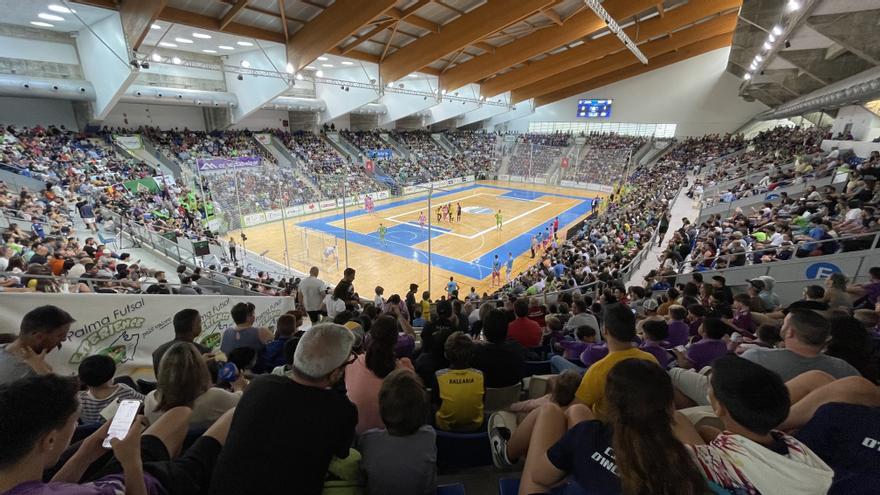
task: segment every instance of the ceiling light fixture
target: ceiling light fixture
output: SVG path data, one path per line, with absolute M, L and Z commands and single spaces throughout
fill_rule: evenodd
M 194 41 L 187 38 L 178 37 L 174 40 L 180 43 L 188 44 L 192 44 L 193 42 Z
M 327 61 L 330 60 L 326 57 L 325 57 L 322 56 L 317 58 L 318 61 Z
M 286 72 L 290 74 L 293 74 L 295 71 L 293 66 L 292 63 L 287 63 L 286 68 Z
M 801 5 L 799 1 L 797 0 L 789 0 L 786 6 L 787 10 L 790 11 L 795 11 L 800 9 Z
M 388 84 L 387 82 L 387 87 L 390 88 L 394 87 L 393 86 L 393 82 L 389 82 Z
M 210 35 L 203 33 L 194 32 L 192 35 L 194 38 L 203 39 L 210 39 L 212 38 L 211 35 Z
M 325 63 L 326 64 L 322 64 L 322 67 L 329 68 L 334 68 L 334 65 Z
M 297 80 L 303 80 L 303 78 L 302 74 L 297 74 L 296 77 Z
M 63 17 L 57 15 L 46 13 L 42 13 L 42 12 L 38 14 L 38 18 L 49 21 L 53 21 L 62 22 L 65 20 Z
M 316 77 L 321 78 L 324 76 L 323 71 L 319 70 L 317 70 L 315 74 Z
M 759 63 L 763 61 L 764 60 L 762 56 L 760 55 L 756 55 L 754 60 Z
M 234 47 L 225 45 L 219 45 L 218 48 L 222 50 L 227 50 L 229 51 L 234 50 Z
M 447 94 L 447 90 L 446 89 L 442 89 L 441 92 L 442 95 L 446 95 Z
M 350 66 L 354 65 L 354 63 L 349 61 L 342 61 L 341 64 L 343 65 Z
M 180 65 L 182 62 L 182 60 L 178 57 L 173 57 L 172 59 L 172 63 L 176 65 Z
M 605 21 L 610 31 L 619 38 L 626 48 L 630 50 L 640 62 L 646 65 L 648 64 L 648 60 L 645 56 L 611 16 L 603 7 L 599 0 L 584 0 L 584 3 L 601 19 Z
M 247 60 L 242 60 L 240 63 L 241 67 L 246 68 L 250 68 L 251 66 L 250 62 Z
M 238 41 L 236 45 L 248 47 L 253 46 L 253 43 L 245 41 Z
M 157 53 L 153 53 L 151 56 L 152 60 L 156 62 L 161 62 L 162 60 L 162 56 Z
M 218 52 L 216 50 L 208 49 L 203 49 L 202 52 L 210 54 L 214 54 Z
M 782 35 L 783 31 L 783 27 L 779 25 L 775 25 L 772 29 L 771 31 L 773 35 L 778 36 Z
M 771 32 L 768 36 L 768 40 L 771 44 L 772 43 L 776 41 L 776 36 Z
M 762 46 L 763 49 L 768 51 L 772 48 L 772 44 L 769 42 L 764 42 L 764 43 Z
M 161 42 L 160 41 L 159 46 L 171 48 L 177 48 L 178 46 L 178 45 L 173 43 L 167 42 Z
M 160 25 L 156 24 L 152 24 L 151 27 L 151 29 L 155 30 L 159 30 L 163 28 Z
M 30 24 L 34 25 L 34 26 L 50 28 L 50 27 L 54 27 L 54 25 L 46 22 L 38 21 L 30 21 Z
M 47 8 L 52 11 L 65 14 L 70 13 L 75 13 L 76 11 L 68 8 L 64 6 L 56 4 L 50 4 Z
M 749 73 L 746 73 L 744 76 L 744 80 L 750 80 L 752 77 L 753 76 Z

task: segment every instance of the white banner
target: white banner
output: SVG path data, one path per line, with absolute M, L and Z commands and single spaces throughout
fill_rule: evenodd
M 315 213 L 320 211 L 320 207 L 319 203 L 308 203 L 304 205 L 303 204 L 304 211 L 306 214 Z
M 250 227 L 248 226 L 253 226 L 261 224 L 266 222 L 266 215 L 263 213 L 254 213 L 252 214 L 244 215 L 243 220 L 244 225 Z
M 290 217 L 303 215 L 304 209 L 303 205 L 295 205 L 290 207 L 285 208 L 284 212 L 286 216 Z
M 404 186 L 403 189 L 403 194 L 406 195 L 414 193 L 418 191 L 419 190 L 418 186 L 412 185 L 414 186 Z
M 379 199 L 386 199 L 390 197 L 390 192 L 386 190 L 385 190 L 377 192 L 375 196 Z
M 272 142 L 272 138 L 271 134 L 265 133 L 261 134 L 256 134 L 255 136 L 258 142 L 259 142 L 264 145 L 268 145 Z
M 462 181 L 465 182 L 474 182 L 475 180 L 475 175 L 470 175 L 462 178 Z
M 337 204 L 336 200 L 322 200 L 324 201 L 320 201 L 319 205 L 321 211 L 328 210 L 336 208 Z
M 71 328 L 61 350 L 54 350 L 48 354 L 47 361 L 57 374 L 74 375 L 82 359 L 92 354 L 106 354 L 111 356 L 120 368 L 117 374 L 128 374 L 140 368 L 152 369 L 152 352 L 160 345 L 174 339 L 173 317 L 176 312 L 188 308 L 197 309 L 201 315 L 203 331 L 196 341 L 213 349 L 219 348 L 223 329 L 233 324 L 230 312 L 233 305 L 239 302 L 252 302 L 256 308 L 256 327 L 274 325 L 281 314 L 294 308 L 294 300 L 288 297 L 231 296 L 140 295 L 61 294 L 9 294 L 0 296 L 0 326 L 7 329 L 19 327 L 22 315 L 41 305 L 55 305 L 70 313 L 76 321 Z
M 140 135 L 125 136 L 115 135 L 114 138 L 117 144 L 118 144 L 125 149 L 130 150 L 140 150 L 144 148 Z
M 510 179 L 510 175 L 499 175 L 498 178 L 498 180 L 505 181 L 509 181 Z
M 274 210 L 266 211 L 265 214 L 266 221 L 273 221 L 282 219 L 282 210 L 278 209 L 279 210 Z
M 523 181 L 523 177 L 521 176 L 511 175 L 508 179 L 512 182 L 521 182 Z
M 547 182 L 546 178 L 535 178 L 534 181 L 534 183 L 539 184 L 546 184 Z

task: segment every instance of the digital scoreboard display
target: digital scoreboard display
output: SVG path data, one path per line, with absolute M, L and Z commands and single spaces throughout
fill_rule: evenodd
M 578 118 L 611 118 L 612 104 L 613 100 L 609 99 L 605 100 L 595 100 L 582 99 L 578 100 L 577 115 Z

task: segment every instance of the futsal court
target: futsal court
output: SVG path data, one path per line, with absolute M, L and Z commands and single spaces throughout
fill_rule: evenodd
M 312 266 L 318 266 L 328 279 L 340 278 L 345 265 L 345 240 L 347 231 L 349 265 L 357 270 L 355 285 L 362 298 L 373 299 L 375 285 L 384 286 L 386 298 L 395 292 L 404 295 L 410 283 L 420 284 L 419 292 L 427 290 L 428 279 L 429 241 L 431 254 L 432 299 L 444 294 L 450 276 L 455 277 L 463 294 L 475 287 L 480 294 L 494 289 L 491 275 L 495 254 L 500 259 L 502 283 L 506 281 L 505 265 L 510 252 L 514 259 L 512 276 L 519 274 L 531 265 L 530 248 L 532 236 L 548 229 L 558 216 L 559 222 L 558 240 L 562 242 L 568 229 L 590 213 L 593 197 L 605 198 L 605 193 L 548 186 L 492 181 L 482 181 L 433 191 L 429 212 L 427 193 L 377 202 L 372 213 L 366 212 L 362 206 L 349 207 L 345 214 L 340 210 L 246 228 L 248 249 L 305 273 Z M 437 207 L 449 204 L 453 221 L 437 221 Z M 419 216 L 431 216 L 431 226 L 420 224 Z M 497 228 L 495 215 L 501 209 L 502 229 Z M 458 204 L 463 209 L 460 221 L 455 217 Z M 284 255 L 285 225 L 288 252 Z M 380 224 L 385 227 L 384 240 L 380 235 Z

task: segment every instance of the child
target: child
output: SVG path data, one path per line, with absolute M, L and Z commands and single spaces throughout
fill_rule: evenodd
M 292 337 L 285 342 L 283 349 L 283 353 L 285 361 L 285 365 L 277 366 L 272 370 L 271 374 L 283 376 L 292 370 L 293 358 L 300 339 L 306 333 L 300 330 L 295 332 Z
M 422 295 L 421 306 L 421 314 L 425 322 L 431 322 L 431 308 L 430 291 L 424 291 Z
M 670 320 L 668 324 L 668 334 L 667 341 L 670 348 L 687 344 L 690 337 L 690 327 L 686 321 L 688 314 L 688 310 L 683 306 L 676 304 L 669 306 L 669 316 Z
M 751 297 L 747 294 L 737 294 L 734 298 L 733 306 L 734 316 L 731 322 L 743 336 L 750 338 L 754 338 L 755 324 L 752 318 L 750 309 Z
M 362 467 L 367 477 L 367 492 L 372 495 L 395 493 L 424 494 L 433 493 L 436 487 L 436 459 L 435 430 L 425 423 L 430 412 L 427 394 L 418 376 L 405 368 L 393 371 L 384 379 L 379 392 L 379 413 L 386 429 L 371 429 L 363 433 L 358 441 L 358 448 L 362 455 Z M 407 462 L 393 463 L 387 462 L 391 458 L 403 459 Z
M 583 325 L 576 328 L 575 333 L 576 340 L 562 340 L 556 343 L 556 348 L 563 352 L 563 358 L 570 360 L 578 360 L 582 352 L 596 342 L 596 330 L 592 327 L 588 325 Z
M 116 384 L 112 383 L 113 378 L 116 371 L 116 365 L 113 359 L 105 355 L 94 355 L 84 358 L 78 367 L 79 381 L 86 386 L 87 390 L 79 392 L 79 399 L 81 406 L 80 420 L 84 424 L 104 422 L 104 418 L 100 415 L 102 410 L 120 400 L 130 399 L 144 401 L 144 396 L 130 387 L 122 383 Z
M 452 333 L 445 342 L 444 351 L 450 367 L 436 372 L 437 391 L 440 401 L 440 407 L 435 416 L 436 426 L 440 429 L 450 431 L 475 431 L 483 424 L 483 397 L 485 392 L 483 372 L 470 367 L 470 362 L 477 345 L 466 335 L 458 331 Z
M 413 327 L 424 327 L 426 321 L 423 317 L 422 319 L 422 314 L 421 309 L 415 309 L 414 312 L 414 318 L 412 324 Z
M 375 289 L 375 294 L 374 303 L 375 307 L 381 311 L 385 304 L 385 300 L 383 296 L 384 292 L 384 288 L 378 285 Z
M 644 340 L 639 347 L 641 350 L 653 354 L 662 368 L 667 368 L 673 356 L 666 350 L 669 346 L 667 339 L 670 337 L 669 332 L 669 326 L 665 321 L 649 319 L 644 321 L 642 325 L 642 329 L 644 336 Z
M 736 354 L 741 354 L 747 350 L 755 347 L 770 348 L 775 348 L 782 340 L 780 334 L 780 329 L 778 326 L 770 324 L 762 324 L 756 331 L 756 340 L 748 340 L 738 345 L 735 350 Z

